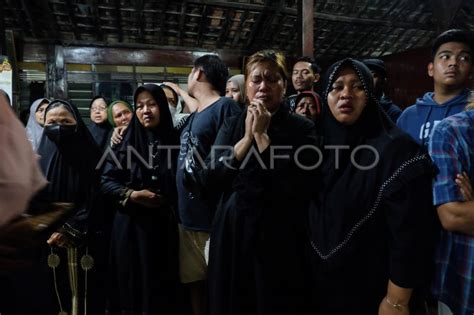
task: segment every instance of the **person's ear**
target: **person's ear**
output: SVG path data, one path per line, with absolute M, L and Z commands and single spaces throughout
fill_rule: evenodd
M 434 66 L 433 62 L 431 62 L 428 64 L 427 71 L 429 76 L 432 77 L 433 77 L 434 73 Z
M 320 78 L 320 74 L 319 73 L 315 73 L 314 76 L 315 78 L 313 82 L 314 83 L 318 82 Z
M 201 80 L 204 74 L 202 70 L 203 69 L 197 69 L 195 73 L 196 77 L 196 80 L 199 81 Z

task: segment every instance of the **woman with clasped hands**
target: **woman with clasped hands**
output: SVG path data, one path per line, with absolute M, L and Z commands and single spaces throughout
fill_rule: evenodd
M 215 315 L 242 314 L 304 314 L 307 309 L 308 285 L 305 281 L 304 245 L 307 240 L 304 221 L 309 195 L 306 190 L 313 185 L 309 182 L 314 179 L 312 172 L 299 166 L 314 158 L 307 156 L 315 150 L 303 150 L 296 154 L 303 145 L 316 145 L 314 123 L 304 118 L 289 114 L 282 105 L 287 82 L 287 77 L 284 56 L 274 51 L 260 51 L 250 57 L 246 67 L 245 82 L 247 109 L 237 116 L 229 118 L 221 128 L 214 144 L 215 149 L 207 159 L 207 167 L 196 171 L 196 178 L 205 195 L 218 202 L 211 233 L 208 276 L 210 314 Z
M 172 120 L 165 94 L 162 88 L 153 84 L 146 84 L 136 89 L 134 97 L 135 112 L 124 134 L 123 140 L 114 150 L 115 160 L 109 160 L 102 175 L 102 190 L 117 205 L 112 229 L 110 259 L 110 270 L 111 274 L 109 287 L 108 310 L 109 314 L 156 314 L 160 313 L 175 314 L 177 309 L 178 261 L 178 235 L 174 212 L 176 201 L 175 173 L 176 157 L 169 156 L 166 146 L 178 144 L 174 131 Z

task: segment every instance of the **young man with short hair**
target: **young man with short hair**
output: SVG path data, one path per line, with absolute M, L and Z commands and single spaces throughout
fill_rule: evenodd
M 209 233 L 214 210 L 211 200 L 202 194 L 190 191 L 183 171 L 187 159 L 191 156 L 195 156 L 195 160 L 198 164 L 200 157 L 203 161 L 210 152 L 218 131 L 226 118 L 236 115 L 241 110 L 238 104 L 230 98 L 223 97 L 228 76 L 228 68 L 218 56 L 212 55 L 205 55 L 195 60 L 193 68 L 188 77 L 188 92 L 183 92 L 179 86 L 175 85 L 175 90 L 188 102 L 196 103 L 197 109 L 188 119 L 186 124 L 181 133 L 181 146 L 178 161 L 178 168 L 176 177 L 178 196 L 178 204 L 180 244 L 179 252 L 180 260 L 180 272 L 181 282 L 189 285 L 191 293 L 191 302 L 194 315 L 205 315 L 207 307 L 206 283 L 207 275 L 207 266 L 204 252 L 206 243 L 209 239 Z
M 432 47 L 432 60 L 428 66 L 428 75 L 434 79 L 434 92 L 428 92 L 413 105 L 404 110 L 397 122 L 398 127 L 410 134 L 417 142 L 425 146 L 427 145 L 432 131 L 435 125 L 448 116 L 461 112 L 468 102 L 469 91 L 466 87 L 472 71 L 472 64 L 473 44 L 472 39 L 469 33 L 463 30 L 455 29 L 451 29 L 439 35 L 435 40 Z
M 314 91 L 314 85 L 319 81 L 321 69 L 314 59 L 310 57 L 304 56 L 297 59 L 293 67 L 292 76 L 292 80 L 293 86 L 297 93 L 288 97 L 287 102 L 290 112 L 294 112 L 296 108 L 296 104 L 295 103 L 297 95 L 304 91 Z

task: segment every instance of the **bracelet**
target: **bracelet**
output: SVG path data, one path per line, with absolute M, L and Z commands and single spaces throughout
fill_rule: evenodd
M 392 303 L 387 296 L 386 298 L 385 296 L 385 301 L 390 305 L 398 310 L 400 310 L 404 307 L 405 307 L 409 306 L 406 304 L 396 303 Z

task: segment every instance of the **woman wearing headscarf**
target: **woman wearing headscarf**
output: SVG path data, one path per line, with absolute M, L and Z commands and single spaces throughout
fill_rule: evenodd
M 108 119 L 108 108 L 106 100 L 103 96 L 96 96 L 91 100 L 89 108 L 90 108 L 90 116 L 91 122 L 88 126 L 89 131 L 99 147 L 100 148 L 105 148 L 108 143 L 110 130 L 112 129 L 110 125 Z
M 176 189 L 174 179 L 176 158 L 171 157 L 163 146 L 176 145 L 179 140 L 174 133 L 172 120 L 165 94 L 159 86 L 152 84 L 147 84 L 138 88 L 134 93 L 135 113 L 124 135 L 124 139 L 114 150 L 114 160 L 105 165 L 102 181 L 102 189 L 117 205 L 112 232 L 110 266 L 111 275 L 110 294 L 108 309 L 109 314 L 174 314 L 176 310 L 176 292 L 178 281 L 178 242 L 177 225 L 174 214 L 174 207 L 176 203 Z
M 103 223 L 103 212 L 95 207 L 96 192 L 99 184 L 99 175 L 96 170 L 96 166 L 101 156 L 101 152 L 81 118 L 78 109 L 68 101 L 54 100 L 45 108 L 45 119 L 44 132 L 37 152 L 40 157 L 40 166 L 49 183 L 34 199 L 34 203 L 68 202 L 75 204 L 71 216 L 62 227 L 52 234 L 48 240 L 50 247 L 44 248 L 40 259 L 41 267 L 34 284 L 35 288 L 42 287 L 33 295 L 42 303 L 40 307 L 44 313 L 53 314 L 66 311 L 75 314 L 85 311 L 87 304 L 87 313 L 93 313 L 103 310 L 105 302 L 99 279 L 104 267 L 104 252 L 105 248 L 101 247 L 99 231 Z
M 43 133 L 44 117 L 44 111 L 46 107 L 49 103 L 49 100 L 45 98 L 41 98 L 33 102 L 30 108 L 30 113 L 26 127 L 28 139 L 32 145 L 34 151 L 37 150 L 40 143 L 41 137 Z
M 187 113 L 184 113 L 178 94 L 173 87 L 177 84 L 169 85 L 163 83 L 159 85 L 162 87 L 167 97 L 168 103 L 173 121 L 173 124 L 178 133 L 180 132 L 182 128 L 186 125 L 187 120 L 191 114 Z
M 232 76 L 228 80 L 226 86 L 225 96 L 234 99 L 242 108 L 245 104 L 245 79 L 244 75 L 240 74 Z
M 214 147 L 224 146 L 228 149 L 211 152 L 205 168 L 191 167 L 193 172 L 186 171 L 188 179 L 194 176 L 202 195 L 218 201 L 211 232 L 208 275 L 210 315 L 253 314 L 306 314 L 309 288 L 304 275 L 308 272 L 303 257 L 307 237 L 304 231 L 304 220 L 309 200 L 308 188 L 312 187 L 313 173 L 298 166 L 309 166 L 314 150 L 302 150 L 302 146 L 313 146 L 317 144 L 314 125 L 311 121 L 296 115 L 291 115 L 282 108 L 284 92 L 287 84 L 287 76 L 284 55 L 273 51 L 260 51 L 251 56 L 246 66 L 246 94 L 249 104 L 244 112 L 226 121 L 217 136 Z
M 409 314 L 409 304 L 413 289 L 425 285 L 430 273 L 432 262 L 434 215 L 432 204 L 431 183 L 434 173 L 433 165 L 427 153 L 408 136 L 396 127 L 381 110 L 373 94 L 373 81 L 369 69 L 359 61 L 348 58 L 333 64 L 328 71 L 326 79 L 321 127 L 324 149 L 321 169 L 322 183 L 317 191 L 309 212 L 310 246 L 313 269 L 313 295 L 317 305 L 315 314 Z
M 110 136 L 111 142 L 111 146 L 118 145 L 122 141 L 124 133 L 126 129 L 132 118 L 133 113 L 133 109 L 131 105 L 127 102 L 122 100 L 115 100 L 109 105 L 108 110 L 108 120 L 113 129 L 112 135 Z
M 321 99 L 319 95 L 313 91 L 301 91 L 297 96 L 295 100 L 295 109 L 294 113 L 305 117 L 311 120 L 316 123 L 318 121 L 321 111 Z

